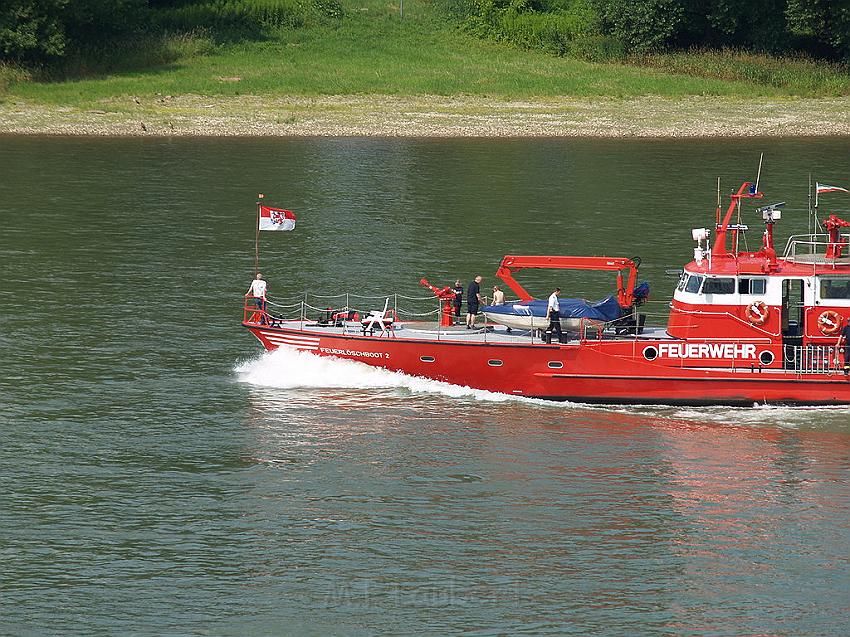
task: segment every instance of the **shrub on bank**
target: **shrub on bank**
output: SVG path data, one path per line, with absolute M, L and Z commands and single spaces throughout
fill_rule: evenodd
M 811 0 L 766 0 L 754 3 L 750 0 L 439 0 L 446 6 L 446 10 L 460 20 L 465 29 L 479 35 L 550 53 L 594 59 L 609 59 L 621 52 L 626 55 L 641 55 L 695 48 L 717 49 L 732 48 L 754 52 L 791 55 L 798 50 L 821 59 L 850 59 L 850 9 L 840 7 L 847 2 L 815 2 Z
M 743 80 L 766 86 L 772 86 L 792 91 L 802 95 L 822 95 L 843 96 L 850 95 L 850 70 L 845 63 L 832 63 L 814 59 L 802 52 L 792 56 L 774 56 L 733 49 L 718 50 L 695 50 L 636 56 L 629 59 L 632 63 L 683 75 L 728 80 Z
M 168 31 L 185 31 L 190 32 L 202 29 L 223 40 L 253 38 L 278 28 L 301 28 L 328 18 L 333 19 L 341 17 L 343 12 L 338 0 L 214 0 L 205 2 L 196 2 L 155 10 L 154 17 L 160 29 Z
M 50 71 L 50 76 L 53 80 L 96 76 L 121 71 L 133 71 L 159 67 L 176 62 L 181 59 L 187 59 L 210 53 L 215 49 L 215 43 L 204 30 L 191 33 L 148 33 L 135 38 L 100 45 L 96 43 L 70 52 L 62 61 L 54 65 Z
M 72 67 L 87 58 L 105 51 L 118 59 L 141 60 L 145 55 L 143 48 L 153 46 L 161 50 L 151 52 L 152 60 L 162 55 L 166 60 L 176 41 L 180 47 L 179 34 L 203 34 L 218 41 L 263 37 L 278 28 L 300 28 L 327 20 L 339 19 L 343 14 L 340 0 L 5 0 L 0 3 L 0 60 L 26 65 L 42 65 L 55 68 Z M 198 41 L 197 37 L 184 37 L 184 43 Z

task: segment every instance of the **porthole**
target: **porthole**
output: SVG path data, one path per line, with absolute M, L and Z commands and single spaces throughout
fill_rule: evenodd
M 435 357 L 431 356 L 420 356 L 420 361 L 428 363 L 431 363 L 435 362 Z
M 487 361 L 489 366 L 498 367 L 503 365 L 503 361 L 501 360 L 495 359 L 491 359 Z
M 550 368 L 557 369 L 563 368 L 563 362 L 557 361 L 549 361 L 548 363 L 548 367 Z
M 653 346 L 647 346 L 643 351 L 643 355 L 646 360 L 650 361 L 655 360 L 658 356 L 658 350 Z
M 759 359 L 762 365 L 768 366 L 773 363 L 775 357 L 773 353 L 767 350 L 763 350 L 759 355 Z

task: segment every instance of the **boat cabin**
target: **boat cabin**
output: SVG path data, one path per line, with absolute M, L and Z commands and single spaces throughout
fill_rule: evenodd
M 834 346 L 850 312 L 850 258 L 848 254 L 849 235 L 839 232 L 850 224 L 832 215 L 824 223 L 829 233 L 791 236 L 781 258 L 773 248 L 773 225 L 780 217 L 778 204 L 761 208 L 765 225 L 761 249 L 754 252 L 738 251 L 739 238 L 747 226 L 730 224 L 732 212 L 739 209 L 741 198 L 762 196 L 742 186 L 723 221 L 716 225 L 717 236 L 712 248 L 708 247 L 710 230 L 697 228 L 692 233 L 697 244 L 693 260 L 683 269 L 671 303 L 668 331 L 672 337 L 690 340 L 735 340 L 793 347 Z M 788 360 L 789 356 L 784 350 L 781 356 Z

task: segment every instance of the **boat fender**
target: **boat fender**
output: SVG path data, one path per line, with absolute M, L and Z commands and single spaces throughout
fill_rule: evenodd
M 752 325 L 759 326 L 763 325 L 768 320 L 770 309 L 763 301 L 755 301 L 747 306 L 745 313 L 747 319 Z
M 817 321 L 820 331 L 825 335 L 832 335 L 837 334 L 841 327 L 842 321 L 841 317 L 835 310 L 826 310 L 820 314 Z

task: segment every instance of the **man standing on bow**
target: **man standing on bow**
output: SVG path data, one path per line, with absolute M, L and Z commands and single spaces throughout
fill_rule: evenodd
M 245 296 L 248 297 L 253 297 L 258 308 L 264 311 L 266 307 L 266 291 L 267 283 L 264 281 L 261 273 L 257 273 L 255 278 L 252 282 Z

